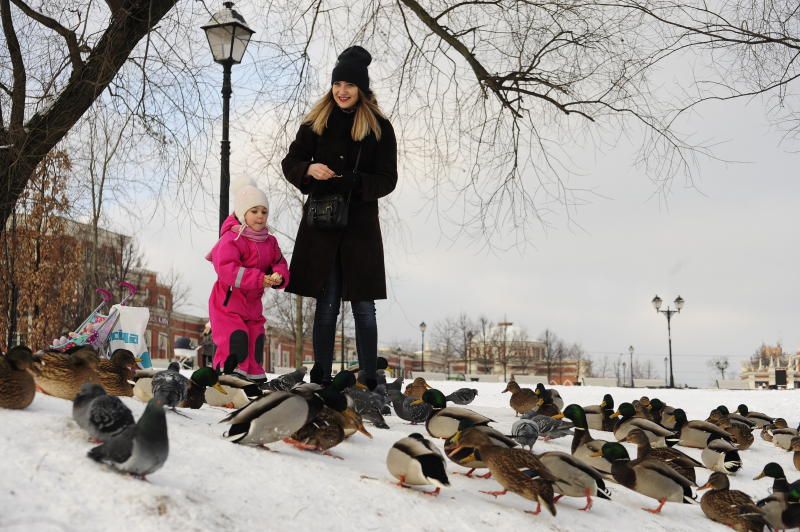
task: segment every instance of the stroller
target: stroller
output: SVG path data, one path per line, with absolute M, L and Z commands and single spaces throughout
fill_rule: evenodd
M 110 357 L 110 351 L 109 336 L 114 329 L 119 319 L 119 311 L 111 307 L 107 315 L 100 312 L 108 306 L 113 297 L 112 292 L 98 287 L 95 291 L 101 296 L 102 301 L 89 315 L 76 330 L 58 339 L 54 339 L 48 349 L 56 351 L 69 353 L 87 345 L 92 346 L 100 356 Z M 120 287 L 127 289 L 128 293 L 120 300 L 119 305 L 123 305 L 139 291 L 135 285 L 124 281 L 119 283 Z

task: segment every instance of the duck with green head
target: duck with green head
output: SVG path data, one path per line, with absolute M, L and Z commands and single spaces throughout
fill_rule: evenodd
M 704 449 L 706 448 L 711 437 L 714 435 L 724 440 L 732 443 L 733 439 L 732 435 L 723 429 L 709 422 L 698 420 L 688 420 L 684 409 L 676 409 L 673 413 L 675 420 L 675 425 L 674 430 L 680 437 L 679 444 L 683 446 Z
M 431 388 L 425 391 L 421 400 L 431 406 L 431 411 L 426 422 L 426 429 L 433 438 L 447 439 L 454 435 L 459 429 L 459 425 L 466 426 L 486 425 L 494 420 L 467 408 L 447 406 L 445 396 L 440 390 Z
M 562 414 L 553 416 L 555 419 L 566 418 L 572 421 L 574 425 L 574 434 L 571 447 L 571 454 L 577 458 L 585 462 L 599 471 L 607 475 L 611 475 L 611 462 L 601 455 L 601 450 L 604 444 L 609 442 L 605 440 L 594 439 L 591 435 L 583 408 L 579 405 L 575 404 L 570 404 L 564 410 Z
M 588 428 L 594 430 L 599 430 L 613 432 L 613 428 L 616 422 L 611 416 L 614 412 L 615 403 L 613 397 L 609 394 L 605 394 L 600 404 L 583 407 L 587 423 Z
M 769 424 L 773 423 L 775 418 L 766 414 L 759 412 L 750 411 L 746 404 L 738 404 L 737 411 L 740 415 L 745 417 L 754 423 L 756 428 L 761 428 Z
M 705 466 L 679 450 L 672 448 L 652 448 L 649 439 L 641 429 L 634 429 L 621 441 L 637 445 L 637 461 L 641 461 L 647 459 L 654 459 L 670 467 L 691 481 L 696 483 L 695 467 L 704 468 Z
M 609 442 L 604 445 L 601 452 L 604 457 L 612 463 L 612 476 L 620 484 L 634 491 L 660 501 L 656 509 L 642 508 L 650 513 L 660 513 L 666 502 L 671 502 L 692 504 L 696 502 L 692 489 L 696 485 L 669 467 L 660 462 L 650 459 L 632 462 L 624 446 L 616 442 Z
M 208 367 L 202 367 L 192 373 L 189 379 L 188 388 L 186 398 L 179 406 L 186 408 L 199 409 L 205 402 L 206 392 L 207 388 L 212 388 L 221 394 L 227 395 L 227 391 L 220 385 L 218 375 L 215 371 Z

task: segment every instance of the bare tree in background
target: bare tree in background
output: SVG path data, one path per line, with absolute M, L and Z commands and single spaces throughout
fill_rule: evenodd
M 432 346 L 442 354 L 446 368 L 446 373 L 450 375 L 450 366 L 451 362 L 459 358 L 459 351 L 458 346 L 462 343 L 463 332 L 460 327 L 457 320 L 450 318 L 434 322 L 431 340 Z
M 477 323 L 477 334 L 473 341 L 477 343 L 478 348 L 476 358 L 479 371 L 490 372 L 494 364 L 494 354 L 492 350 L 492 336 L 491 332 L 494 324 L 485 316 L 479 316 Z

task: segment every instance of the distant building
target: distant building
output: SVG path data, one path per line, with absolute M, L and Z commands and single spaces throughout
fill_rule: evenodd
M 793 355 L 787 355 L 779 345 L 774 347 L 768 346 L 763 346 L 757 363 L 750 361 L 744 363 L 740 376 L 741 380 L 746 381 L 750 389 L 770 388 L 783 389 L 795 389 L 800 388 L 800 350 Z

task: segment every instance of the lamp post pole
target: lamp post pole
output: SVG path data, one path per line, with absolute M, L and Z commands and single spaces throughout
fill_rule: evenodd
M 466 335 L 465 359 L 466 361 L 465 376 L 465 380 L 469 379 L 468 375 L 470 374 L 471 365 L 470 362 L 470 352 L 471 342 L 474 335 L 473 331 L 468 331 Z
M 498 326 L 503 327 L 503 356 L 502 360 L 504 372 L 504 381 L 507 382 L 507 367 L 508 363 L 507 354 L 507 328 L 514 324 L 508 321 L 504 321 L 499 323 L 498 322 Z
M 628 349 L 630 356 L 630 384 L 633 389 L 634 386 L 634 379 L 633 362 L 633 358 L 634 348 L 631 344 Z
M 666 310 L 660 310 L 662 300 L 656 295 L 651 302 L 658 313 L 664 314 L 667 320 L 668 332 L 668 343 L 669 365 L 669 388 L 674 388 L 674 377 L 672 355 L 671 330 L 671 319 L 673 314 L 680 313 L 685 303 L 682 297 L 678 296 L 674 301 L 676 309 L 672 309 L 668 306 Z
M 422 321 L 419 326 L 421 333 L 421 371 L 423 372 L 425 371 L 424 364 L 424 340 L 425 332 L 427 327 L 426 322 Z
M 221 228 L 228 214 L 230 179 L 230 152 L 229 129 L 229 116 L 230 98 L 232 93 L 231 78 L 231 73 L 233 62 L 229 60 L 222 63 L 223 67 L 223 83 L 222 87 L 223 107 L 223 115 L 221 149 L 220 197 L 219 216 L 219 227 Z
M 666 357 L 664 357 L 664 367 L 665 369 L 664 374 L 665 382 L 665 386 L 668 385 L 668 380 L 667 375 L 668 367 L 667 369 L 668 358 Z

